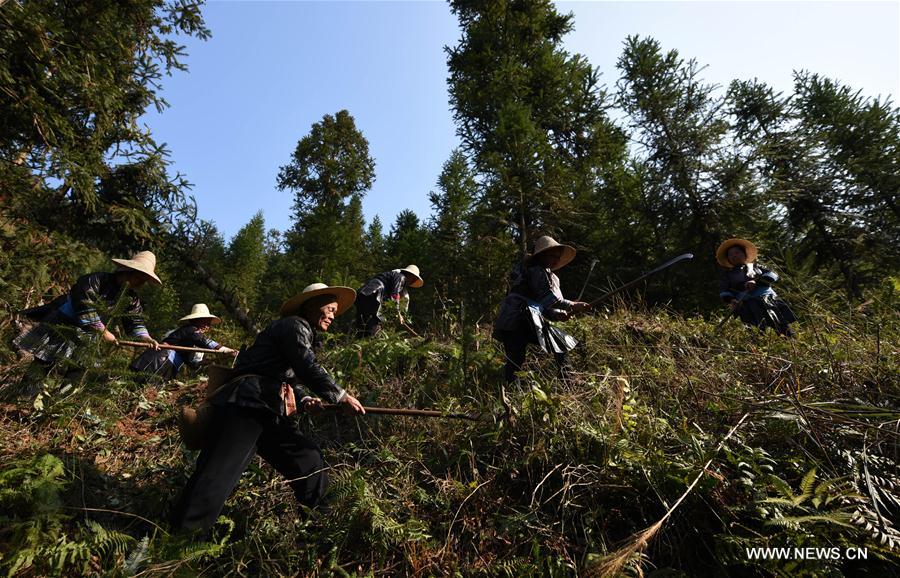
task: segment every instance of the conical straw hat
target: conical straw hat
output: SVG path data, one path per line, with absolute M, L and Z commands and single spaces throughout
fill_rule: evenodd
M 181 318 L 179 322 L 189 321 L 195 319 L 210 319 L 213 325 L 217 324 L 221 322 L 221 319 L 211 313 L 207 305 L 201 303 L 193 305 L 190 314 Z
M 329 286 L 323 283 L 313 283 L 305 288 L 301 293 L 285 301 L 281 307 L 280 311 L 282 316 L 295 315 L 299 310 L 303 303 L 312 298 L 320 295 L 331 294 L 336 298 L 338 308 L 335 316 L 343 313 L 354 303 L 356 295 L 356 291 L 352 288 L 341 286 Z
M 153 252 L 147 251 L 142 251 L 135 254 L 130 260 L 122 259 L 110 259 L 115 263 L 123 267 L 141 272 L 148 276 L 154 282 L 160 286 L 162 283 L 159 277 L 155 274 L 156 258 Z
M 557 242 L 550 236 L 542 236 L 535 241 L 533 253 L 527 257 L 526 261 L 530 264 L 536 256 L 544 252 L 561 247 L 562 250 L 559 261 L 553 269 L 554 271 L 560 269 L 572 261 L 576 254 L 576 249 L 568 245 L 561 244 Z
M 424 284 L 424 280 L 421 278 L 419 269 L 416 265 L 412 264 L 404 268 L 399 270 L 402 272 L 406 272 L 414 276 L 415 280 L 411 283 L 410 282 L 410 287 L 417 288 L 421 288 Z
M 734 246 L 741 246 L 745 251 L 747 259 L 747 263 L 754 263 L 758 255 L 758 249 L 753 243 L 747 240 L 739 238 L 732 238 L 721 243 L 716 252 L 716 258 L 718 263 L 722 266 L 729 269 L 734 266 L 727 258 L 727 253 L 730 248 Z

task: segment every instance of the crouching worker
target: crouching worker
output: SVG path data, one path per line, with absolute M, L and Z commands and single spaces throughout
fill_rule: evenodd
M 381 307 L 386 299 L 396 302 L 398 306 L 400 323 L 404 323 L 403 316 L 403 310 L 408 309 L 409 297 L 408 288 L 419 288 L 423 286 L 424 282 L 416 265 L 410 265 L 405 268 L 383 272 L 368 280 L 359 290 L 356 300 L 356 316 L 357 334 L 361 337 L 370 337 L 376 335 L 381 329 L 381 325 L 385 320 L 381 314 Z
M 778 297 L 772 286 L 780 278 L 775 272 L 760 266 L 756 261 L 758 250 L 754 244 L 744 239 L 735 238 L 724 241 L 718 248 L 716 254 L 717 261 L 720 266 L 720 296 L 731 308 L 732 314 L 738 316 L 746 324 L 764 331 L 768 326 L 781 335 L 793 336 L 793 332 L 789 324 L 797 320 L 789 306 Z
M 298 400 L 302 408 L 311 411 L 322 405 L 319 399 L 303 396 L 297 386 L 301 384 L 328 402 L 344 404 L 348 413 L 365 414 L 359 401 L 340 387 L 318 363 L 314 351 L 319 331 L 327 331 L 335 317 L 346 311 L 354 302 L 355 290 L 345 287 L 331 287 L 317 282 L 283 304 L 281 310 L 282 317 L 268 325 L 257 337 L 254 343 L 239 356 L 228 381 L 211 396 L 212 414 L 195 470 L 183 491 L 173 513 L 172 524 L 175 530 L 208 532 L 218 517 L 224 504 L 256 453 L 287 479 L 298 503 L 313 509 L 320 501 L 328 484 L 321 451 L 314 442 L 303 436 L 291 415 L 296 412 Z
M 22 312 L 33 319 L 40 314 L 40 323 L 14 340 L 15 347 L 31 353 L 35 359 L 25 379 L 39 378 L 46 375 L 53 367 L 72 358 L 79 344 L 99 340 L 114 343 L 118 340 L 107 326 L 113 314 L 121 314 L 121 324 L 128 336 L 146 342 L 155 350 L 158 346 L 145 327 L 142 305 L 134 290 L 149 282 L 161 286 L 161 281 L 155 273 L 156 256 L 151 252 L 144 251 L 136 254 L 130 259 L 111 259 L 117 266 L 116 271 L 90 273 L 79 278 L 66 295 L 58 298 L 48 305 Z M 80 370 L 80 364 L 71 362 L 71 366 L 63 370 Z M 124 306 L 124 311 L 115 311 L 119 305 Z
M 524 363 L 528 344 L 535 344 L 546 352 L 553 353 L 559 369 L 560 377 L 566 378 L 566 354 L 577 346 L 577 341 L 574 337 L 551 325 L 550 321 L 566 321 L 570 316 L 582 313 L 591 309 L 589 303 L 566 300 L 561 292 L 559 279 L 554 271 L 559 270 L 574 259 L 576 252 L 574 247 L 560 244 L 547 235 L 535 241 L 534 252 L 515 267 L 510 278 L 510 287 L 494 325 L 493 337 L 503 343 L 506 358 L 505 371 L 506 383 L 513 383 L 516 379 L 516 374 Z
M 220 319 L 211 313 L 205 304 L 195 304 L 189 314 L 179 320 L 182 325 L 178 328 L 169 332 L 163 339 L 162 343 L 168 345 L 214 350 L 229 354 L 236 355 L 238 351 L 224 346 L 209 338 L 206 334 L 212 326 L 220 323 Z M 192 353 L 166 349 L 154 350 L 148 349 L 132 362 L 129 369 L 163 380 L 175 379 L 182 366 L 186 365 L 192 369 L 198 369 L 203 360 L 205 354 L 197 352 Z

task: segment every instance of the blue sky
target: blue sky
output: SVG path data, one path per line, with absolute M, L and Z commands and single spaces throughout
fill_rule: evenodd
M 268 228 L 289 228 L 292 196 L 275 188 L 277 169 L 288 162 L 296 144 L 322 116 L 347 108 L 368 140 L 376 165 L 376 182 L 363 201 L 367 220 L 379 214 L 387 230 L 398 212 L 409 207 L 424 220 L 431 213 L 426 194 L 433 189 L 442 165 L 458 142 L 447 97 L 445 46 L 457 44 L 459 28 L 446 3 L 434 1 L 305 2 L 210 1 L 203 12 L 213 37 L 205 42 L 187 40 L 189 72 L 165 79 L 163 95 L 172 106 L 161 115 L 149 114 L 144 118 L 158 140 L 170 148 L 175 167 L 192 181 L 201 217 L 215 222 L 227 239 L 261 209 Z M 790 93 L 792 70 L 805 69 L 838 79 L 870 96 L 895 97 L 900 93 L 900 2 L 631 2 L 558 2 L 557 9 L 574 13 L 575 31 L 566 38 L 566 49 L 583 54 L 601 71 L 603 82 L 612 87 L 617 79 L 615 67 L 626 35 L 652 36 L 669 48 L 708 67 L 701 74 L 706 81 L 725 86 L 733 79 L 757 78 Z

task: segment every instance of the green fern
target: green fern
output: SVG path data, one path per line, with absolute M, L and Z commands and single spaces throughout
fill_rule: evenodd
M 209 541 L 191 544 L 181 549 L 179 553 L 179 559 L 186 562 L 207 559 L 213 559 L 221 555 L 226 547 L 235 527 L 235 523 L 230 519 L 224 516 L 220 516 L 216 522 L 217 526 L 224 526 L 224 531 L 220 536 Z

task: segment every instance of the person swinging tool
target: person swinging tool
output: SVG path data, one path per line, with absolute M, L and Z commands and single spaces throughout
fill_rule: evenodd
M 382 272 L 367 281 L 364 285 L 359 288 L 356 299 L 356 322 L 358 335 L 368 337 L 376 335 L 380 330 L 384 319 L 381 315 L 381 308 L 385 299 L 394 300 L 400 309 L 400 323 L 404 324 L 401 303 L 405 300 L 407 309 L 409 299 L 408 288 L 420 288 L 425 284 L 416 265 L 410 265 L 405 268 Z
M 163 338 L 162 343 L 168 345 L 206 349 L 233 355 L 237 355 L 237 351 L 222 345 L 206 336 L 211 327 L 221 322 L 217 316 L 213 315 L 205 304 L 194 304 L 190 313 L 179 320 L 182 325 L 171 331 Z M 182 366 L 186 365 L 192 369 L 198 369 L 203 359 L 203 353 L 194 353 L 188 354 L 172 349 L 147 349 L 132 362 L 128 369 L 164 380 L 175 379 Z
M 243 472 L 257 453 L 287 479 L 299 504 L 313 509 L 320 501 L 326 489 L 327 478 L 321 451 L 315 443 L 301 433 L 295 421 L 290 418 L 300 407 L 309 412 L 322 407 L 322 400 L 311 396 L 301 396 L 301 384 L 331 403 L 341 405 L 349 413 L 364 414 L 365 410 L 358 400 L 340 387 L 318 363 L 314 351 L 319 331 L 327 331 L 335 317 L 345 312 L 354 301 L 356 291 L 347 287 L 332 287 L 315 282 L 281 306 L 282 317 L 269 324 L 257 337 L 251 347 L 241 353 L 227 381 L 209 397 L 212 412 L 196 467 L 173 511 L 172 526 L 177 531 L 209 531 Z
M 555 273 L 574 259 L 576 251 L 573 247 L 559 243 L 547 235 L 535 240 L 534 251 L 515 267 L 510 277 L 510 288 L 501 305 L 493 330 L 493 337 L 503 343 L 506 358 L 505 377 L 507 383 L 513 383 L 524 362 L 528 343 L 538 345 L 543 351 L 554 354 L 562 378 L 566 373 L 565 356 L 579 343 L 572 336 L 551 325 L 550 321 L 562 321 L 591 309 L 589 303 L 566 300 L 562 295 L 559 279 Z
M 745 324 L 756 327 L 761 330 L 772 328 L 780 335 L 793 336 L 793 331 L 789 326 L 797 319 L 787 303 L 777 297 L 772 285 L 780 279 L 774 271 L 761 267 L 756 261 L 758 250 L 754 244 L 744 239 L 732 238 L 723 242 L 716 251 L 716 258 L 720 268 L 719 284 L 720 296 L 731 308 L 731 314 L 739 317 Z
M 22 314 L 41 322 L 14 340 L 14 347 L 33 354 L 34 360 L 26 376 L 26 380 L 45 377 L 54 367 L 71 358 L 79 344 L 99 339 L 114 344 L 118 338 L 106 327 L 121 299 L 126 308 L 120 320 L 123 327 L 129 336 L 147 343 L 150 348 L 158 350 L 158 343 L 150 336 L 143 319 L 143 308 L 139 298 L 133 291 L 148 282 L 158 285 L 162 283 L 155 273 L 156 257 L 152 252 L 143 251 L 136 254 L 130 259 L 111 259 L 117 266 L 116 271 L 90 273 L 79 278 L 67 294 L 56 299 L 47 305 L 23 311 Z M 79 364 L 73 363 L 63 370 L 80 370 Z

